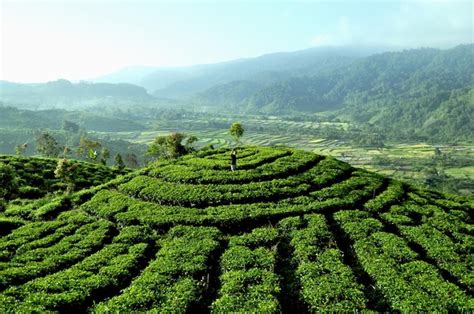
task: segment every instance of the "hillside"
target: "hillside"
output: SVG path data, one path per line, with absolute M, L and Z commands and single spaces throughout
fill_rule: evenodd
M 17 178 L 16 183 L 18 188 L 16 195 L 11 195 L 11 197 L 16 198 L 34 199 L 46 195 L 44 194 L 65 190 L 66 184 L 59 179 L 55 177 L 54 171 L 57 167 L 58 159 L 52 158 L 20 157 L 14 156 L 0 155 L 0 164 L 10 166 Z M 70 160 L 71 166 L 74 166 L 74 174 L 73 176 L 74 190 L 78 191 L 89 188 L 95 185 L 99 185 L 109 181 L 122 174 L 126 173 L 127 171 L 112 168 L 77 160 Z
M 332 110 L 332 116 L 366 127 L 371 127 L 374 132 L 381 133 L 392 139 L 401 140 L 423 140 L 443 142 L 450 142 L 470 140 L 474 137 L 474 98 L 472 94 L 474 83 L 474 45 L 461 45 L 448 50 L 430 49 L 415 49 L 398 52 L 388 52 L 357 59 L 348 65 L 318 72 L 308 75 L 295 76 L 265 85 L 258 82 L 244 81 L 237 81 L 215 86 L 195 96 L 194 102 L 237 112 L 277 114 L 300 112 L 312 113 Z
M 238 171 L 229 172 L 229 151 L 225 149 L 204 151 L 173 161 L 161 161 L 97 187 L 72 194 L 69 203 L 40 209 L 29 207 L 30 215 L 19 225 L 0 239 L 0 311 L 5 312 L 21 311 L 128 312 L 153 310 L 157 312 L 255 312 L 278 313 L 367 310 L 412 312 L 423 311 L 474 311 L 474 298 L 472 214 L 474 203 L 470 200 L 423 190 L 350 166 L 333 158 L 285 148 L 249 147 L 239 150 Z M 16 216 L 6 210 L 6 220 Z
M 356 105 L 360 108 L 373 101 L 385 106 L 407 100 L 417 100 L 423 97 L 470 86 L 474 83 L 474 45 L 461 45 L 448 50 L 430 49 L 426 48 L 407 50 L 399 52 L 386 52 L 357 59 L 345 66 L 325 69 L 324 71 L 313 71 L 313 73 L 291 77 L 261 88 L 257 92 L 251 91 L 244 100 L 239 102 L 241 110 L 260 110 L 274 112 L 291 110 L 312 112 L 337 109 L 351 104 Z M 206 98 L 211 104 L 214 93 L 218 98 L 220 91 L 215 88 L 205 92 Z M 221 86 L 227 91 L 231 89 L 230 85 Z M 236 88 L 240 87 L 241 83 L 237 81 Z

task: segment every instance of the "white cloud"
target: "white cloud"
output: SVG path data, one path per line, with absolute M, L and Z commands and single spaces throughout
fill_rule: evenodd
M 438 1 L 416 0 L 412 2 L 403 1 L 391 11 L 385 11 L 383 16 L 372 12 L 372 4 L 360 9 L 366 9 L 367 16 L 340 16 L 329 31 L 325 31 L 312 38 L 311 43 L 316 46 L 327 45 L 376 45 L 414 48 L 423 46 L 447 48 L 463 43 L 474 43 L 474 3 L 464 1 Z

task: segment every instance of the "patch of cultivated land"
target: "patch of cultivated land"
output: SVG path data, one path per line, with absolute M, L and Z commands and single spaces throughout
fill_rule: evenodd
M 258 132 L 247 132 L 242 141 L 247 144 L 265 146 L 286 146 L 311 151 L 315 153 L 333 156 L 352 165 L 395 178 L 423 184 L 422 170 L 433 165 L 445 171 L 447 175 L 458 178 L 474 180 L 472 172 L 472 163 L 465 166 L 443 166 L 433 162 L 436 148 L 449 159 L 457 163 L 456 160 L 474 159 L 474 145 L 469 143 L 461 143 L 454 145 L 447 144 L 443 145 L 422 143 L 385 143 L 385 147 L 381 149 L 370 147 L 359 147 L 350 145 L 342 140 L 330 140 L 309 135 L 305 135 L 301 125 L 310 125 L 310 122 L 300 122 L 299 129 L 300 134 L 273 134 Z M 196 135 L 200 139 L 198 144 L 203 146 L 211 144 L 217 147 L 234 145 L 234 143 L 227 130 L 208 130 L 194 129 L 182 130 L 165 129 L 157 131 L 152 131 L 128 133 L 109 133 L 111 137 L 121 138 L 139 143 L 150 144 L 156 136 L 168 134 L 174 131 L 178 131 Z M 269 120 L 261 123 L 276 123 L 275 121 Z M 474 193 L 467 187 L 466 192 L 470 194 Z M 341 124 L 341 128 L 346 127 L 345 123 Z M 312 127 L 320 127 L 314 123 Z M 294 122 L 286 122 L 291 125 Z M 380 159 L 386 159 L 382 163 Z
M 271 313 L 363 311 L 368 310 L 388 312 L 469 312 L 474 310 L 474 290 L 472 216 L 474 205 L 473 200 L 423 190 L 349 165 L 333 158 L 285 148 L 247 147 L 239 150 L 236 172 L 229 171 L 230 150 L 226 149 L 204 151 L 172 161 L 155 162 L 148 167 L 115 179 L 106 184 L 71 195 L 69 203 L 42 208 L 42 215 L 36 215 L 37 208 L 29 207 L 30 214 L 10 225 L 7 233 L 0 238 L 0 312 L 117 312 L 230 313 Z M 16 215 L 6 213 L 0 223 L 5 225 Z

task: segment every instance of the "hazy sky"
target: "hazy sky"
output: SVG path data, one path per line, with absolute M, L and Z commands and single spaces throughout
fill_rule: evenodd
M 414 47 L 426 46 L 448 48 L 461 43 L 470 43 L 474 42 L 473 27 L 474 8 L 471 1 L 437 1 L 419 0 L 391 1 L 387 0 L 371 1 L 225 1 L 180 1 L 54 0 L 0 0 L 1 19 L 0 28 L 0 79 L 22 82 L 36 82 L 64 78 L 73 80 L 93 78 L 128 65 L 142 65 L 173 66 L 215 62 L 244 57 L 251 57 L 271 52 L 298 50 L 317 46 L 338 45 L 376 45 L 400 47 Z

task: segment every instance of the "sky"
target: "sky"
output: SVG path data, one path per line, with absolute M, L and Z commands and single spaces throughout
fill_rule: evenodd
M 253 1 L 219 0 L 212 1 L 90 0 L 0 0 L 0 80 L 19 82 L 42 82 L 62 78 L 71 80 L 90 79 L 106 74 L 127 66 L 142 65 L 166 67 L 219 62 L 233 59 L 258 56 L 267 53 L 299 50 L 313 47 L 354 45 L 391 47 L 395 49 L 425 47 L 450 48 L 459 44 L 474 43 L 474 9 L 472 1 L 387 0 L 371 1 L 301 1 L 257 0 Z

